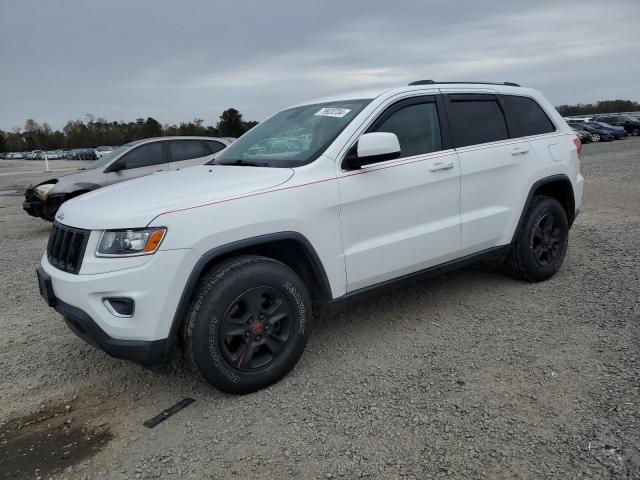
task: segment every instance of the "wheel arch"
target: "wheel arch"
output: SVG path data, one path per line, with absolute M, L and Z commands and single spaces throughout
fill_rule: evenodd
M 200 281 L 210 269 L 222 261 L 231 258 L 243 255 L 260 255 L 280 261 L 294 270 L 308 286 L 315 308 L 325 309 L 332 297 L 329 281 L 322 263 L 318 255 L 310 242 L 306 237 L 299 233 L 290 231 L 267 234 L 238 241 L 216 247 L 204 253 L 196 263 L 188 277 L 173 318 L 169 334 L 170 342 L 170 349 L 176 343 L 194 294 Z
M 534 196 L 539 195 L 547 196 L 558 200 L 567 214 L 567 218 L 570 228 L 575 218 L 575 199 L 573 187 L 568 176 L 564 174 L 557 174 L 536 181 L 531 187 L 524 205 L 516 228 L 513 234 L 512 243 L 514 242 L 518 232 L 523 222 Z

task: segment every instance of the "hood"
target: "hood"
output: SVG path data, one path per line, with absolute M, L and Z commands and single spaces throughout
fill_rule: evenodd
M 177 171 L 156 173 L 152 175 L 120 183 L 79 196 L 63 204 L 55 218 L 63 223 L 77 228 L 92 229 L 134 228 L 147 226 L 156 216 L 169 211 L 199 205 L 271 188 L 284 183 L 293 176 L 293 170 L 288 168 L 272 168 L 237 166 L 205 165 L 187 168 Z
M 50 172 L 37 178 L 29 184 L 25 188 L 30 189 L 41 184 L 47 183 L 51 183 L 52 180 L 59 180 L 60 178 L 67 177 L 71 175 L 83 175 L 91 170 L 70 170 L 72 171 L 54 172 Z

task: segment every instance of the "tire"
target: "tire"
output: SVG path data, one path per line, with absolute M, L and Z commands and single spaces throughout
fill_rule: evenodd
M 632 136 L 636 136 L 640 135 L 640 128 L 635 127 L 635 128 L 632 129 L 631 134 Z
M 560 203 L 553 198 L 544 196 L 534 196 L 532 201 L 505 262 L 509 273 L 515 278 L 532 282 L 538 282 L 546 280 L 553 276 L 561 267 L 568 245 L 568 236 L 569 228 L 566 212 Z
M 599 134 L 592 134 L 591 137 L 591 141 L 595 143 L 600 141 L 600 139 L 601 139 Z
M 253 392 L 273 384 L 286 375 L 295 365 L 302 355 L 311 332 L 312 320 L 311 299 L 306 286 L 293 270 L 279 261 L 259 256 L 242 256 L 223 262 L 216 266 L 202 279 L 185 322 L 182 339 L 185 353 L 193 369 L 200 373 L 211 385 L 227 393 L 244 394 Z

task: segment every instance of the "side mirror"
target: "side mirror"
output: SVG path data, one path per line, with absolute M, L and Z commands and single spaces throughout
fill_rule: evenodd
M 357 143 L 347 155 L 344 162 L 344 167 L 351 170 L 360 168 L 363 166 L 392 159 L 399 158 L 401 154 L 400 144 L 396 134 L 388 132 L 373 132 L 364 134 L 360 137 Z

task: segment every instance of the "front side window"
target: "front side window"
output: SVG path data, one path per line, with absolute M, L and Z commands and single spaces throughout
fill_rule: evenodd
M 224 165 L 239 165 L 277 167 L 295 167 L 309 163 L 321 155 L 340 133 L 371 100 L 367 99 L 328 102 L 296 107 L 279 112 L 250 130 L 224 150 L 212 163 Z
M 441 149 L 441 139 L 439 121 L 435 102 L 409 105 L 401 108 L 389 115 L 374 131 L 381 132 L 389 132 L 397 135 L 401 149 L 401 157 L 407 157 L 436 151 Z
M 553 132 L 557 130 L 547 115 L 537 102 L 531 98 L 527 97 L 510 95 L 503 95 L 502 97 L 505 113 L 509 127 L 510 133 L 512 138 L 543 134 Z
M 171 161 L 175 162 L 208 156 L 210 153 L 201 140 L 173 140 L 169 142 L 169 148 L 171 155 Z
M 449 95 L 449 118 L 455 147 L 460 147 L 497 141 L 504 140 L 509 138 L 505 119 L 501 109 L 494 95 L 476 94 L 464 94 L 460 95 Z
M 122 157 L 122 159 L 118 162 L 122 164 L 123 169 L 132 169 L 161 164 L 165 163 L 164 160 L 164 155 L 163 142 L 154 142 L 136 148 Z
M 85 168 L 90 169 L 99 169 L 104 167 L 108 165 L 125 152 L 131 148 L 131 144 L 125 144 L 125 145 L 115 148 L 108 153 L 103 156 L 99 159 L 93 162 Z

